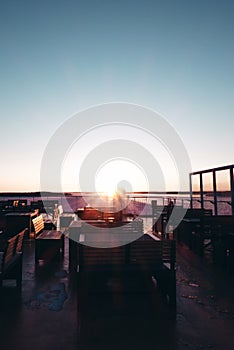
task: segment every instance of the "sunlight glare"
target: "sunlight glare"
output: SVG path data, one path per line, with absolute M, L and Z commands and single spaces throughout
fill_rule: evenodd
M 139 184 L 142 189 L 142 184 L 144 184 L 144 187 L 148 188 L 148 184 L 146 176 L 141 168 L 129 160 L 115 159 L 111 160 L 104 164 L 99 168 L 95 177 L 95 182 L 96 192 L 100 193 L 101 192 L 106 194 L 110 197 L 114 196 L 116 192 L 125 192 L 140 191 Z

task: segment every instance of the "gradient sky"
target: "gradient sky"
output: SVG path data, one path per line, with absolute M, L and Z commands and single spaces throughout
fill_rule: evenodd
M 139 104 L 154 109 L 166 118 L 180 135 L 189 154 L 193 171 L 233 163 L 234 97 L 233 71 L 234 53 L 234 2 L 230 0 L 170 0 L 141 0 L 101 0 L 97 1 L 59 0 L 0 0 L 0 107 L 1 129 L 0 145 L 1 153 L 1 176 L 0 191 L 30 191 L 39 189 L 40 164 L 44 149 L 50 138 L 58 127 L 70 116 L 79 111 L 92 105 L 116 101 L 122 101 Z

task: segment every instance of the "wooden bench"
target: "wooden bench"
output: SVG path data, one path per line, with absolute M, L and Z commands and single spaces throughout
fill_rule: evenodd
M 120 223 L 116 222 L 94 221 L 96 220 L 82 222 L 80 233 L 84 234 L 86 242 L 89 242 L 89 246 L 98 247 L 111 248 L 117 246 L 125 245 L 143 235 L 143 224 L 142 220 L 138 220 L 124 222 Z
M 7 279 L 11 279 L 16 280 L 16 284 L 17 288 L 21 288 L 22 282 L 22 269 L 23 251 L 22 246 L 23 248 L 23 241 L 27 228 L 18 234 L 9 239 L 6 246 L 5 250 L 2 252 L 0 252 L 0 286 L 2 288 L 3 280 Z
M 79 244 L 79 257 L 78 272 L 89 271 L 94 271 L 102 269 L 109 270 L 115 267 L 123 267 L 126 263 L 126 257 L 125 246 L 120 247 L 108 248 L 103 248 L 91 247 L 87 245 Z
M 61 231 L 53 230 L 44 230 L 44 222 L 41 214 L 39 216 L 32 220 L 33 222 L 35 234 L 35 259 L 36 263 L 39 260 L 44 260 L 48 261 L 57 256 L 62 252 L 63 255 L 64 253 L 64 235 Z
M 152 235 L 148 234 L 144 234 L 143 236 L 128 244 L 119 247 L 109 248 L 97 248 L 93 246 L 91 247 L 86 244 L 89 242 L 83 242 L 82 234 L 78 246 L 78 270 L 79 282 L 82 288 L 83 282 L 86 281 L 94 276 L 95 271 L 99 279 L 102 273 L 107 276 L 116 274 L 125 278 L 133 275 L 142 274 L 152 282 L 152 276 L 156 279 L 159 288 L 168 299 L 169 305 L 174 306 L 176 305 L 176 271 L 175 267 L 176 253 L 175 240 L 159 240 Z
M 211 236 L 212 251 L 213 255 L 213 260 L 215 264 L 219 264 L 227 267 L 227 268 L 231 267 L 233 270 L 234 266 L 234 216 L 228 215 L 213 216 L 209 218 L 210 222 L 209 223 L 211 230 L 212 235 Z
M 78 261 L 76 258 L 76 263 L 80 271 L 89 269 L 89 271 L 94 270 L 101 267 L 102 270 L 112 269 L 114 264 L 116 268 L 126 264 L 126 244 L 130 241 L 137 238 L 143 234 L 143 226 L 141 221 L 133 222 L 129 222 L 121 226 L 117 223 L 113 222 L 109 223 L 104 221 L 89 221 L 78 225 L 77 235 L 78 249 L 77 253 L 78 257 Z M 84 244 L 81 243 L 85 240 Z
M 212 210 L 207 209 L 203 209 L 197 208 L 199 209 L 188 209 L 183 219 L 179 225 L 176 230 L 176 234 L 178 242 L 186 243 L 185 244 L 196 253 L 201 256 L 203 255 L 205 249 L 210 246 L 212 233 L 211 228 L 211 222 L 213 217 L 212 214 Z
M 150 276 L 155 278 L 157 282 L 159 288 L 168 299 L 169 304 L 172 306 L 176 306 L 176 271 L 175 267 L 176 257 L 176 245 L 175 240 L 161 240 L 157 239 L 154 235 L 149 234 L 145 234 L 135 241 L 130 244 L 129 253 L 129 264 L 131 268 L 136 267 L 143 271 Z

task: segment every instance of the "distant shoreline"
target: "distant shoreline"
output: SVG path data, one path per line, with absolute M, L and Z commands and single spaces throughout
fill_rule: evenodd
M 99 195 L 102 193 L 92 192 L 61 192 L 38 191 L 34 192 L 0 192 L 0 197 L 44 197 L 67 196 L 80 196 Z M 190 191 L 168 191 L 164 192 L 154 191 L 147 192 L 141 191 L 143 192 L 126 192 L 126 194 L 137 195 L 186 195 L 190 195 Z M 216 192 L 223 196 L 228 196 L 230 195 L 230 191 L 218 191 Z M 214 193 L 211 191 L 203 191 L 204 195 L 211 195 Z M 200 191 L 195 191 L 194 190 L 193 195 L 199 195 Z M 102 194 L 106 195 L 105 193 Z

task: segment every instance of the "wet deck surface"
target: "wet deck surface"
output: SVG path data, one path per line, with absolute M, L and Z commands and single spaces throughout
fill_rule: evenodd
M 59 262 L 35 268 L 34 259 L 34 243 L 29 241 L 25 243 L 23 273 L 22 295 L 18 298 L 13 287 L 9 285 L 2 289 L 0 303 L 0 349 L 69 349 L 104 349 L 156 349 L 160 350 L 173 349 L 181 350 L 188 349 L 233 349 L 234 339 L 234 288 L 233 273 L 214 267 L 208 260 L 197 257 L 184 246 L 177 246 L 177 310 L 175 319 L 168 308 L 163 302 L 163 298 L 155 288 L 147 288 L 147 293 L 142 292 L 143 279 L 130 281 L 126 291 L 117 278 L 106 281 L 104 292 L 97 294 L 84 291 L 78 295 L 76 275 L 69 275 L 68 262 L 68 239 L 65 238 L 65 258 Z

